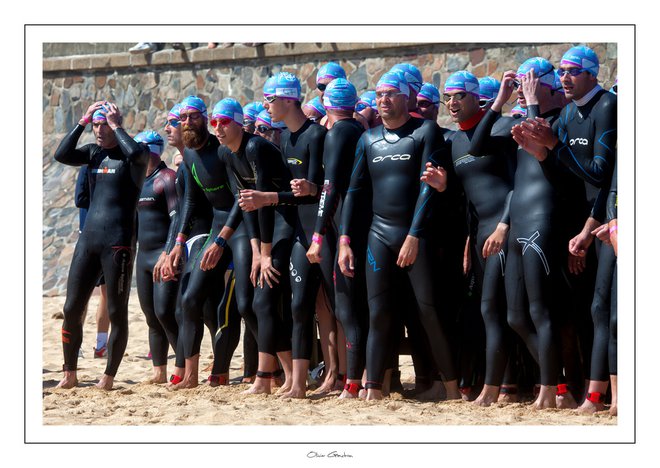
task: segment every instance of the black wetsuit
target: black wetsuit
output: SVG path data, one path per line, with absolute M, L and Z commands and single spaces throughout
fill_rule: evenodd
M 506 318 L 506 300 L 504 292 L 504 276 L 506 261 L 506 241 L 498 254 L 484 258 L 482 253 L 485 242 L 495 231 L 499 223 L 509 225 L 509 206 L 513 190 L 513 175 L 515 171 L 515 162 L 510 156 L 515 149 L 510 139 L 500 139 L 490 138 L 488 143 L 478 150 L 473 148 L 478 121 L 471 128 L 457 131 L 450 139 L 454 169 L 464 189 L 468 203 L 470 218 L 476 229 L 471 235 L 471 262 L 476 274 L 477 287 L 481 296 L 481 311 L 486 332 L 486 369 L 485 384 L 498 386 L 501 384 L 509 352 L 510 340 Z M 491 132 L 487 131 L 484 135 L 488 138 Z
M 317 295 L 321 281 L 334 311 L 334 291 L 332 276 L 336 245 L 336 235 L 332 230 L 328 231 L 322 246 L 322 265 L 310 263 L 306 256 L 307 251 L 312 241 L 318 207 L 319 196 L 295 197 L 288 187 L 284 192 L 278 194 L 279 204 L 297 204 L 297 218 L 294 242 L 292 247 L 289 267 L 292 296 L 291 306 L 292 318 L 292 353 L 294 359 L 310 359 L 312 351 L 312 320 L 314 316 Z M 280 147 L 294 179 L 305 179 L 321 188 L 323 184 L 323 148 L 326 128 L 307 120 L 295 133 L 287 130 L 282 133 Z
M 617 375 L 618 371 L 617 362 L 617 275 L 617 262 L 615 261 L 612 278 L 611 303 L 611 310 L 609 328 L 610 333 L 608 354 L 609 360 L 609 369 L 610 375 Z M 618 217 L 618 203 L 617 162 L 615 162 L 614 170 L 607 203 L 607 218 L 608 222 Z
M 169 345 L 176 351 L 178 333 L 175 312 L 178 289 L 178 281 L 153 283 L 153 269 L 159 257 L 164 250 L 170 228 L 171 219 L 176 215 L 177 199 L 175 184 L 176 174 L 161 161 L 152 173 L 147 176 L 143 185 L 137 208 L 138 216 L 138 251 L 136 261 L 136 279 L 139 302 L 148 324 L 150 349 L 154 366 L 166 365 Z
M 185 359 L 199 354 L 203 331 L 204 322 L 214 338 L 219 325 L 217 307 L 211 318 L 203 313 L 206 300 L 210 296 L 214 304 L 219 305 L 224 292 L 224 274 L 231 260 L 231 250 L 226 248 L 216 267 L 207 271 L 200 270 L 200 262 L 204 252 L 226 224 L 236 230 L 241 219 L 238 212 L 230 220 L 230 212 L 234 204 L 234 197 L 230 189 L 224 160 L 217 155 L 219 143 L 215 136 L 209 135 L 207 141 L 200 149 L 196 150 L 185 148 L 183 163 L 186 167 L 185 194 L 178 231 L 186 235 L 190 233 L 190 221 L 198 203 L 210 203 L 213 210 L 213 218 L 211 231 L 205 242 L 197 249 L 198 242 L 190 249 L 186 270 L 191 274 L 181 284 L 183 319 L 183 328 L 179 335 L 183 342 Z
M 361 197 L 361 206 L 355 210 L 356 215 L 351 223 L 353 234 L 351 238 L 351 245 L 355 252 L 360 254 L 355 257 L 356 275 L 351 279 L 341 273 L 336 258 L 334 261 L 335 313 L 343 328 L 346 339 L 347 369 L 347 378 L 353 380 L 361 379 L 365 365 L 366 353 L 365 347 L 368 324 L 368 305 L 364 272 L 364 254 L 371 210 L 370 196 Z M 336 238 L 337 229 L 335 219 L 339 203 L 345 199 L 355 158 L 355 152 L 358 141 L 365 128 L 354 118 L 338 120 L 326 134 L 323 151 L 324 178 L 323 187 L 319 203 L 314 231 L 324 236 L 324 243 Z M 328 230 L 333 234 L 327 236 Z
M 278 184 L 278 190 L 282 190 L 283 184 L 291 181 L 278 148 L 260 136 L 244 132 L 241 144 L 237 151 L 233 152 L 223 145 L 219 149 L 219 153 L 225 162 L 230 174 L 229 178 L 232 190 L 238 200 L 239 190 L 250 189 L 263 189 L 261 180 L 274 181 Z M 260 216 L 258 212 L 242 212 L 245 229 L 239 230 L 229 241 L 233 255 L 235 283 L 234 291 L 240 315 L 244 318 L 248 331 L 254 337 L 258 337 L 262 327 L 265 335 L 275 336 L 275 329 L 281 330 L 281 324 L 276 326 L 270 321 L 276 314 L 271 305 L 259 309 L 259 315 L 272 317 L 258 320 L 254 306 L 255 296 L 264 294 L 261 287 L 256 293 L 250 281 L 252 254 L 251 239 L 259 240 L 262 236 L 260 229 Z M 274 217 L 266 215 L 264 230 L 270 234 L 265 234 L 266 242 L 270 242 L 268 235 L 272 236 L 274 225 Z M 263 347 L 270 349 L 270 354 L 274 354 L 272 345 L 267 344 L 268 339 L 263 338 Z M 237 201 L 234 207 L 240 214 L 240 209 Z M 263 301 L 260 297 L 258 303 L 263 306 Z M 272 207 L 265 210 L 272 212 Z
M 64 358 L 64 370 L 77 370 L 78 351 L 82 341 L 82 319 L 85 307 L 101 272 L 106 276 L 108 311 L 111 327 L 108 343 L 108 358 L 105 374 L 114 377 L 124 353 L 128 337 L 128 309 L 135 242 L 135 228 L 136 208 L 141 188 L 144 180 L 149 153 L 147 146 L 136 142 L 120 127 L 114 131 L 119 145 L 110 149 L 105 149 L 95 144 L 88 144 L 76 149 L 76 145 L 85 128 L 78 124 L 61 142 L 55 153 L 55 159 L 59 162 L 74 166 L 88 165 L 91 186 L 94 194 L 82 234 L 75 248 L 69 272 L 62 330 Z
M 562 110 L 560 117 L 553 125 L 553 129 L 559 140 L 542 164 L 545 171 L 556 171 L 556 165 L 561 164 L 588 183 L 600 189 L 591 215 L 600 222 L 604 221 L 606 203 L 616 159 L 617 131 L 617 96 L 600 88 L 589 101 L 580 107 L 573 101 Z M 607 363 L 610 329 L 610 297 L 612 289 L 612 278 L 616 260 L 611 245 L 603 245 L 599 253 L 595 292 L 592 304 L 592 316 L 594 324 L 594 338 L 591 362 L 591 380 L 600 381 L 609 381 L 609 367 Z
M 390 366 L 391 352 L 397 341 L 398 310 L 396 298 L 400 291 L 399 281 L 410 281 L 419 307 L 420 319 L 425 329 L 434 359 L 445 380 L 456 379 L 448 342 L 438 316 L 438 308 L 441 303 L 437 294 L 435 271 L 431 256 L 427 254 L 427 241 L 423 228 L 434 190 L 418 180 L 428 160 L 433 160 L 434 154 L 443 149 L 444 140 L 438 126 L 434 122 L 411 118 L 405 124 L 395 130 L 388 130 L 381 126 L 366 131 L 359 140 L 354 168 L 342 215 L 341 234 L 351 236 L 356 206 L 355 202 L 361 195 L 361 191 L 371 180 L 373 212 L 367 246 L 366 277 L 370 316 L 367 344 L 367 388 L 380 388 L 386 368 Z M 404 270 L 396 265 L 400 249 L 408 234 L 419 239 L 419 249 L 414 265 Z

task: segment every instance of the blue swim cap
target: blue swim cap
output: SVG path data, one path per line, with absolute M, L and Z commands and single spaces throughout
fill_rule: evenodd
M 202 99 L 194 95 L 190 95 L 182 100 L 180 104 L 180 112 L 186 110 L 196 110 L 200 112 L 204 118 L 208 120 L 207 108 L 205 104 Z
M 338 63 L 334 62 L 328 62 L 321 67 L 317 73 L 316 80 L 317 85 L 321 79 L 328 78 L 336 79 L 337 78 L 346 78 L 346 72 Z
M 376 86 L 376 91 L 382 88 L 393 88 L 397 90 L 402 94 L 408 97 L 410 94 L 410 90 L 409 85 L 407 81 L 403 72 L 394 70 L 396 71 L 389 71 L 382 75 Z
M 218 102 L 214 107 L 211 114 L 212 119 L 227 118 L 231 119 L 241 127 L 243 124 L 243 110 L 239 102 L 232 98 L 225 98 Z
M 555 77 L 553 86 L 553 90 L 560 93 L 565 94 L 561 81 L 560 76 L 557 70 L 554 71 Z
M 180 120 L 180 115 L 181 105 L 178 103 L 172 107 L 168 113 L 167 120 L 173 119 L 178 120 Z
M 323 97 L 323 104 L 326 109 L 354 110 L 357 99 L 357 92 L 353 84 L 345 78 L 337 78 L 328 84 Z
M 553 89 L 555 84 L 554 66 L 546 59 L 539 57 L 535 57 L 527 60 L 521 65 L 517 71 L 516 76 L 521 77 L 531 70 L 534 69 L 536 76 L 540 78 L 540 83 L 545 86 Z
M 264 85 L 263 92 L 264 96 L 275 96 L 288 99 L 300 100 L 301 96 L 301 87 L 300 82 L 296 76 L 288 72 L 281 72 L 276 75 L 268 79 Z
M 92 122 L 107 121 L 106 114 L 105 116 L 106 109 L 102 108 L 100 108 L 95 111 L 92 117 Z
M 371 107 L 372 109 L 377 110 L 376 99 L 376 94 L 374 90 L 369 90 L 360 95 L 358 100 L 356 104 L 356 111 L 358 112 L 362 110 L 367 107 Z
M 310 107 L 323 116 L 327 115 L 326 114 L 326 109 L 324 108 L 319 96 L 316 96 L 305 104 L 306 107 Z
M 425 99 L 431 102 L 435 105 L 439 106 L 440 102 L 440 95 L 439 91 L 437 87 L 430 83 L 423 83 L 423 84 L 417 96 L 418 99 L 421 98 Z
M 527 113 L 527 110 L 519 105 L 516 105 L 515 107 L 511 109 L 511 114 L 514 115 L 520 115 L 524 117 L 526 117 Z
M 254 101 L 247 104 L 243 107 L 244 121 L 247 120 L 253 123 L 255 122 L 258 114 L 265 109 L 262 103 Z
M 444 92 L 453 91 L 464 91 L 475 96 L 475 97 L 479 98 L 480 94 L 479 89 L 479 82 L 475 75 L 467 71 L 458 71 L 448 77 L 445 83 Z
M 573 65 L 584 69 L 595 77 L 597 77 L 599 70 L 599 61 L 595 52 L 591 49 L 585 46 L 577 46 L 568 50 L 563 56 L 559 65 Z
M 501 84 L 499 80 L 489 76 L 487 76 L 479 79 L 480 93 L 480 99 L 485 100 L 493 100 L 497 97 Z
M 162 154 L 165 144 L 163 138 L 156 132 L 152 130 L 144 130 L 134 137 L 134 139 L 137 142 L 146 144 L 149 148 L 151 153 L 154 153 L 160 156 Z
M 393 66 L 389 71 L 402 71 L 406 80 L 411 88 L 415 93 L 418 93 L 422 87 L 423 81 L 422 75 L 419 69 L 413 65 L 408 63 L 401 63 Z
M 262 124 L 272 128 L 285 129 L 286 125 L 282 122 L 275 122 L 273 123 L 270 115 L 267 110 L 262 110 L 258 115 L 255 122 L 256 125 Z
M 618 92 L 618 78 L 617 76 L 613 85 L 610 89 L 609 92 L 610 92 L 616 95 Z

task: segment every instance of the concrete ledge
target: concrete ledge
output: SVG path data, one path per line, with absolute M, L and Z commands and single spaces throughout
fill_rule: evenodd
M 43 59 L 43 70 L 45 74 L 52 74 L 64 72 L 79 72 L 84 71 L 132 69 L 160 67 L 187 66 L 194 64 L 231 62 L 233 66 L 241 63 L 256 60 L 286 58 L 307 55 L 326 55 L 331 58 L 333 54 L 351 52 L 373 52 L 384 49 L 392 49 L 436 46 L 442 50 L 448 47 L 444 44 L 414 43 L 273 43 L 254 47 L 236 45 L 232 47 L 211 49 L 204 47 L 183 51 L 168 49 L 148 54 L 115 53 L 71 56 L 67 57 L 51 57 Z

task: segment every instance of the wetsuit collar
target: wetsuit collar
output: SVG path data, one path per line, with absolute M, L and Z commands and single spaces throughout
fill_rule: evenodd
M 603 89 L 600 85 L 596 85 L 592 90 L 580 99 L 578 100 L 573 100 L 574 103 L 579 107 L 581 107 L 587 104 L 599 91 Z
M 483 109 L 479 109 L 474 116 L 467 120 L 459 123 L 458 124 L 460 130 L 465 131 L 469 130 L 474 127 L 478 124 L 485 114 L 485 112 Z

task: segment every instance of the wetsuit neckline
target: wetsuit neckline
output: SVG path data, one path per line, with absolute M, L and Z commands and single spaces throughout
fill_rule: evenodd
M 601 86 L 597 84 L 594 88 L 581 98 L 577 100 L 573 100 L 573 101 L 578 107 L 582 107 L 589 103 L 598 93 L 600 91 L 604 89 Z
M 457 123 L 461 131 L 465 131 L 469 130 L 477 125 L 486 113 L 483 109 L 479 109 L 474 116 L 467 120 L 462 122 Z

